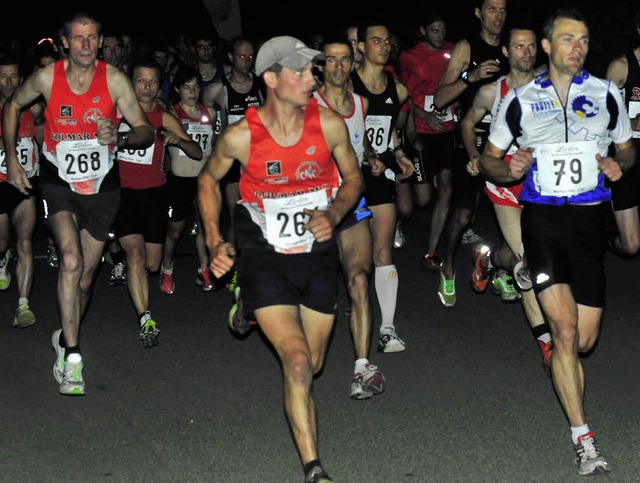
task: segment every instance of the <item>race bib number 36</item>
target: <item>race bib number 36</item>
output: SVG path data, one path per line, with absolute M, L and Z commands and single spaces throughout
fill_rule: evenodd
M 304 228 L 310 217 L 303 213 L 303 209 L 318 209 L 323 210 L 327 208 L 328 202 L 325 190 L 321 190 L 316 192 L 285 198 L 263 200 L 266 222 L 266 230 L 267 240 L 279 253 L 309 253 L 315 239 L 312 233 Z
M 599 169 L 596 158 L 598 151 L 596 142 L 578 142 L 546 144 L 535 146 L 534 154 L 536 158 L 538 171 L 537 182 L 541 194 L 545 196 L 554 196 L 558 197 L 573 196 L 592 190 L 597 186 Z

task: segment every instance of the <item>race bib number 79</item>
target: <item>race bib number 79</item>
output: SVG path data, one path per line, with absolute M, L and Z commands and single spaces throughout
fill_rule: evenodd
M 317 209 L 324 210 L 329 206 L 325 189 L 314 192 L 285 198 L 271 199 L 264 199 L 263 203 L 266 221 L 266 230 L 267 240 L 279 253 L 306 253 L 310 251 L 315 239 L 312 233 L 303 227 L 309 220 L 309 216 L 304 213 L 303 209 Z
M 580 142 L 546 144 L 535 146 L 534 155 L 536 159 L 538 172 L 536 182 L 542 195 L 559 197 L 574 196 L 592 190 L 597 187 L 599 170 L 596 158 L 598 150 L 595 142 L 584 141 Z

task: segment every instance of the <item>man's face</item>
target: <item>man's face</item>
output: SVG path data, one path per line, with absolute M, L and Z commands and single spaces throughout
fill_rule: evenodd
M 134 89 L 137 98 L 140 103 L 148 103 L 153 102 L 159 91 L 160 87 L 160 74 L 156 69 L 152 68 L 140 67 L 135 69 L 132 77 Z
M 358 64 L 362 62 L 363 58 L 363 54 L 358 50 L 357 27 L 354 26 L 347 29 L 347 36 L 352 46 L 353 50 L 354 62 Z
M 109 36 L 103 38 L 102 47 L 102 52 L 103 60 L 108 63 L 116 67 L 116 68 L 120 68 L 122 63 L 122 47 L 121 43 L 118 38 L 114 37 L 107 37 Z
M 252 69 L 255 59 L 255 50 L 251 43 L 242 41 L 236 46 L 234 52 L 229 54 L 233 69 L 247 76 Z
M 507 15 L 507 8 L 506 6 L 507 0 L 485 0 L 481 9 L 476 8 L 475 13 L 481 22 L 482 29 L 488 33 L 494 35 L 500 35 L 504 26 Z
M 98 51 L 102 43 L 102 38 L 98 33 L 97 25 L 93 23 L 74 22 L 71 26 L 69 38 L 63 36 L 63 45 L 68 51 L 68 57 L 76 64 L 80 67 L 88 67 L 94 63 L 98 55 Z
M 324 46 L 324 52 L 326 56 L 325 64 L 322 68 L 324 82 L 337 87 L 342 87 L 348 83 L 353 65 L 353 57 L 352 50 L 348 45 L 338 43 L 328 44 Z
M 564 18 L 558 18 L 555 22 L 555 27 L 553 32 L 552 39 L 543 39 L 542 44 L 543 48 L 549 57 L 550 66 L 562 73 L 569 75 L 574 75 L 582 69 L 589 49 L 589 32 L 585 22 Z
M 446 23 L 443 21 L 436 21 L 426 26 L 424 30 L 425 40 L 427 47 L 433 50 L 438 50 L 442 49 L 444 45 L 444 41 L 446 34 Z
M 18 65 L 4 65 L 0 67 L 0 96 L 4 99 L 8 98 L 16 89 L 19 86 L 21 79 Z
M 212 41 L 208 40 L 203 40 L 201 39 L 196 42 L 195 46 L 197 58 L 199 62 L 206 63 L 212 62 L 214 60 L 215 52 L 215 46 Z
M 369 62 L 375 65 L 386 65 L 388 61 L 391 51 L 391 37 L 386 26 L 375 26 L 369 28 L 367 31 L 366 39 L 359 42 L 359 47 L 363 53 L 365 59 Z
M 524 73 L 531 72 L 534 68 L 537 56 L 536 36 L 534 32 L 530 30 L 514 30 L 511 35 L 508 52 L 509 65 L 511 70 L 515 70 Z

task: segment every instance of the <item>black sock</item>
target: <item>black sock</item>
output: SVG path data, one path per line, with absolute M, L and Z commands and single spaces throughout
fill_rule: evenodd
M 65 359 L 68 359 L 69 355 L 74 353 L 80 355 L 81 355 L 80 348 L 79 350 L 79 345 L 77 345 L 75 346 L 66 348 L 65 351 Z
M 537 340 L 540 336 L 541 336 L 546 333 L 550 333 L 549 325 L 546 322 L 533 328 L 533 333 Z
M 315 467 L 317 466 L 321 468 L 322 468 L 322 465 L 320 459 L 315 459 L 303 465 L 303 470 L 305 475 Z

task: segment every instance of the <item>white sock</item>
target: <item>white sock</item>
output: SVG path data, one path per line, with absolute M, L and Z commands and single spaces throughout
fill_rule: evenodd
M 381 267 L 375 267 L 375 288 L 381 311 L 382 320 L 381 323 L 381 331 L 386 327 L 393 327 L 394 323 L 394 318 L 396 306 L 398 287 L 398 274 L 395 264 Z
M 369 362 L 367 358 L 360 358 L 355 361 L 355 366 L 354 373 L 361 372 L 364 368 Z
M 173 265 L 171 265 L 171 267 L 167 269 L 167 267 L 166 269 L 163 263 L 161 265 L 161 270 L 163 274 L 172 274 L 173 270 Z
M 578 443 L 578 437 L 582 436 L 590 432 L 588 424 L 586 424 L 581 426 L 575 427 L 571 427 L 572 438 L 574 445 Z
M 19 305 L 24 304 L 24 305 L 28 305 L 28 298 L 22 297 L 20 297 L 18 303 Z
M 546 332 L 536 339 L 538 340 L 545 344 L 546 344 L 551 341 L 551 337 L 550 333 Z

